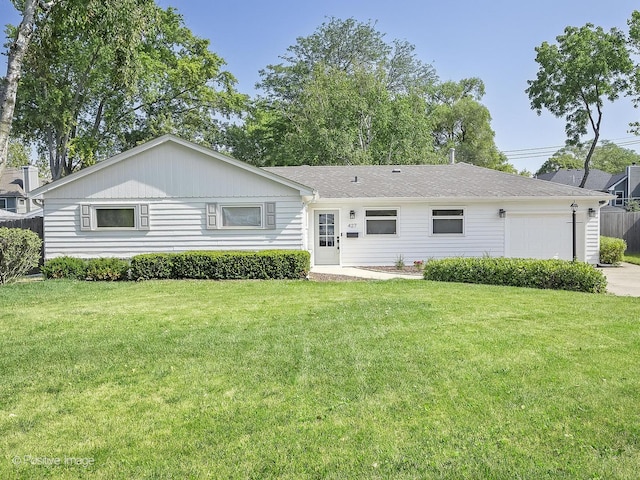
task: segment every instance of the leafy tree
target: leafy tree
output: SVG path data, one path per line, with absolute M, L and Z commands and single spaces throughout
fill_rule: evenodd
M 591 159 L 591 167 L 613 174 L 624 172 L 626 167 L 634 163 L 640 163 L 640 155 L 636 152 L 630 149 L 620 147 L 612 142 L 603 139 L 600 145 L 595 148 Z M 570 145 L 560 149 L 540 167 L 536 174 L 555 172 L 560 169 L 582 169 L 589 149 L 586 145 Z
M 261 72 L 262 79 L 259 85 L 265 95 L 255 101 L 243 127 L 229 129 L 227 138 L 235 156 L 260 164 L 276 164 L 389 163 L 422 162 L 435 158 L 426 111 L 424 92 L 437 80 L 432 67 L 416 60 L 412 44 L 396 41 L 388 44 L 371 23 L 360 23 L 354 20 L 329 19 L 310 36 L 298 39 L 282 58 L 283 63 L 269 66 Z
M 188 139 L 212 144 L 218 139 L 218 116 L 236 110 L 244 99 L 233 91 L 234 77 L 222 70 L 223 60 L 208 50 L 208 41 L 195 37 L 184 25 L 182 17 L 173 9 L 162 10 L 151 0 L 90 0 L 83 2 L 65 2 L 58 5 L 37 31 L 24 64 L 24 74 L 19 93 L 14 125 L 18 133 L 37 147 L 40 154 L 47 156 L 53 180 L 162 133 L 176 133 Z
M 487 108 L 480 103 L 485 91 L 484 83 L 478 78 L 470 78 L 456 82 L 450 81 L 442 83 L 432 88 L 430 95 L 430 116 L 433 126 L 434 143 L 437 150 L 441 152 L 441 156 L 451 148 L 456 148 L 456 158 L 461 161 L 489 168 L 514 172 L 514 167 L 507 162 L 506 156 L 498 151 L 494 141 L 495 134 L 490 125 L 491 116 Z
M 599 138 L 605 100 L 613 102 L 628 89 L 628 76 L 632 73 L 633 65 L 624 33 L 614 28 L 607 32 L 591 23 L 579 28 L 565 27 L 564 34 L 556 37 L 557 44 L 542 43 L 536 50 L 537 54 L 536 58 L 539 68 L 536 79 L 528 82 L 529 86 L 527 90 L 532 108 L 540 114 L 544 107 L 557 117 L 564 117 L 566 121 L 565 129 L 568 137 L 567 144 L 579 146 L 581 137 L 590 130 L 594 136 L 584 161 L 585 173 L 580 185 L 584 187 L 589 173 L 590 162 Z
M 7 164 L 8 167 L 20 167 L 25 166 L 30 164 L 30 160 L 28 151 L 24 144 L 16 140 L 10 139 L 8 147 Z
M 22 64 L 32 37 L 37 19 L 46 15 L 51 8 L 58 2 L 54 0 L 47 1 L 37 0 L 24 0 L 20 2 L 16 0 L 11 0 L 15 7 L 19 7 L 22 14 L 22 21 L 16 29 L 8 29 L 11 38 L 7 56 L 7 75 L 0 80 L 0 175 L 7 162 L 8 150 L 18 86 L 22 71 Z

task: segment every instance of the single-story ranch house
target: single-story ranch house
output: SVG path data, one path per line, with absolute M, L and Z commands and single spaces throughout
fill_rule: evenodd
M 599 208 L 612 198 L 607 194 L 491 170 L 462 163 L 443 165 L 310 166 L 258 168 L 168 134 L 30 192 L 44 207 L 45 259 L 61 256 L 126 258 L 140 253 L 203 250 L 225 250 L 302 249 L 310 251 L 313 265 L 392 265 L 401 256 L 405 262 L 455 256 L 493 256 L 572 259 L 573 237 L 572 205 L 576 212 L 577 259 L 591 263 L 599 262 Z

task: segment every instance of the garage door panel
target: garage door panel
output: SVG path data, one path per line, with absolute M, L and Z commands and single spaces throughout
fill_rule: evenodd
M 566 216 L 538 215 L 512 215 L 507 218 L 505 248 L 508 257 L 534 258 L 543 259 L 556 258 L 568 260 L 572 259 L 573 238 L 571 218 Z M 579 227 L 577 232 L 578 258 L 582 258 L 581 248 L 584 233 Z

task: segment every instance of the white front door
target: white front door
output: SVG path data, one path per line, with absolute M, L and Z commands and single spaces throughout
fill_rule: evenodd
M 326 211 L 315 211 L 315 239 L 314 260 L 316 265 L 339 265 L 340 261 L 339 252 L 339 243 L 340 239 L 339 232 L 339 211 L 335 210 L 328 210 Z

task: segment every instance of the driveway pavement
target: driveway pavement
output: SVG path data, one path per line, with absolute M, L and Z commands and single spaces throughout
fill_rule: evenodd
M 606 277 L 608 282 L 607 291 L 615 295 L 640 297 L 640 266 L 628 263 L 623 263 L 619 267 L 603 267 L 600 269 Z
M 607 292 L 616 295 L 640 297 L 640 266 L 628 263 L 624 263 L 617 267 L 602 267 L 600 269 L 606 277 L 608 282 Z M 321 266 L 316 266 L 312 268 L 312 272 L 349 276 L 361 278 L 385 280 L 395 278 L 416 279 L 420 279 L 422 276 L 379 272 L 351 267 Z

